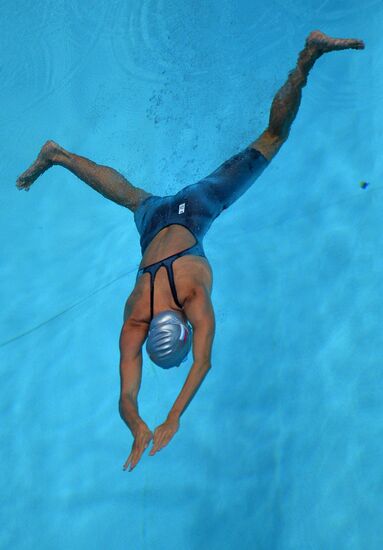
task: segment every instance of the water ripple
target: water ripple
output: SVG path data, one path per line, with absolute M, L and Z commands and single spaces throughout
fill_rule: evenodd
M 358 0 L 349 1 L 347 3 L 342 0 L 325 0 L 318 6 L 316 0 L 305 1 L 306 9 L 319 13 L 320 13 L 321 21 L 345 21 L 345 19 L 350 18 L 350 20 L 354 20 L 359 16 L 366 16 L 366 11 L 372 11 L 376 8 L 381 8 L 381 0 L 364 0 L 363 3 Z
M 294 19 L 287 20 L 278 13 L 273 12 L 273 6 L 265 6 L 260 13 L 255 6 L 251 6 L 245 11 L 228 6 L 224 11 L 219 3 L 213 4 L 207 9 L 188 3 L 181 5 L 173 0 L 149 0 L 133 5 L 119 4 L 113 16 L 115 23 L 111 38 L 114 57 L 121 70 L 134 77 L 153 82 L 163 83 L 167 78 L 187 80 L 194 79 L 214 73 L 223 73 L 228 80 L 235 80 L 248 64 L 254 64 L 256 58 L 264 56 L 270 51 L 283 44 L 285 32 L 289 32 L 293 35 Z M 273 32 L 270 40 L 270 19 L 273 19 Z
M 108 0 L 98 0 L 97 10 L 92 11 L 82 6 L 75 0 L 61 4 L 53 1 L 23 2 L 23 7 L 16 7 L 12 4 L 2 6 L 2 18 L 7 21 L 7 26 L 3 25 L 0 39 L 2 48 L 0 91 L 0 100 L 10 106 L 7 113 L 1 113 L 3 117 L 17 116 L 33 107 L 39 102 L 58 89 L 69 82 L 84 64 L 87 56 L 104 30 L 108 14 Z

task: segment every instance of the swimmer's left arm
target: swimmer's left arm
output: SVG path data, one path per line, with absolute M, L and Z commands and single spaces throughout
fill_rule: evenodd
M 215 319 L 213 309 L 208 291 L 199 291 L 193 300 L 184 306 L 185 312 L 193 327 L 193 363 L 182 389 L 169 413 L 165 422 L 154 431 L 154 444 L 149 454 L 153 455 L 167 444 L 178 430 L 180 418 L 190 403 L 203 381 L 211 367 L 211 354 L 213 341 L 215 333 Z

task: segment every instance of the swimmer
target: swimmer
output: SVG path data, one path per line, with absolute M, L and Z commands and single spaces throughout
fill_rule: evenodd
M 152 456 L 168 444 L 179 429 L 181 416 L 185 411 L 211 367 L 212 346 L 215 333 L 215 317 L 211 299 L 212 283 L 212 269 L 204 253 L 202 240 L 215 218 L 245 193 L 268 165 L 286 141 L 300 105 L 303 87 L 314 64 L 323 54 L 336 50 L 364 49 L 364 42 L 356 39 L 333 39 L 318 30 L 310 33 L 298 58 L 296 67 L 289 73 L 287 81 L 277 93 L 272 102 L 268 126 L 260 136 L 239 153 L 224 162 L 210 175 L 170 196 L 160 197 L 135 186 L 113 168 L 101 165 L 68 151 L 53 141 L 47 141 L 34 162 L 17 180 L 17 188 L 28 190 L 38 177 L 53 166 L 62 166 L 104 196 L 131 211 L 140 236 L 142 256 L 134 287 L 126 302 L 120 340 L 120 387 L 119 410 L 134 439 L 130 454 L 123 467 L 132 471 L 140 460 L 146 448 L 153 442 L 150 452 Z M 141 381 L 143 355 L 141 351 L 146 340 L 146 350 L 154 363 L 164 368 L 179 366 L 192 348 L 192 365 L 182 388 L 164 422 L 152 432 L 138 412 L 138 397 Z

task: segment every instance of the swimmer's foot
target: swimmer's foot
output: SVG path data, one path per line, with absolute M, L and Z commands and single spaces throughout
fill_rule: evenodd
M 62 150 L 59 145 L 53 141 L 47 141 L 40 151 L 36 159 L 30 167 L 18 177 L 16 185 L 19 190 L 23 189 L 27 191 L 37 178 L 53 165 L 57 154 Z
M 320 54 L 328 52 L 335 50 L 354 49 L 364 49 L 365 45 L 362 40 L 354 39 L 348 39 L 332 38 L 322 32 L 318 30 L 310 33 L 306 40 L 306 47 L 314 48 L 317 49 Z

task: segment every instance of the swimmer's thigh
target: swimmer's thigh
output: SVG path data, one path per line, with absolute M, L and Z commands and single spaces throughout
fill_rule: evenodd
M 212 201 L 216 203 L 216 207 L 221 211 L 227 208 L 232 204 L 246 192 L 260 175 L 269 163 L 262 153 L 253 147 L 249 146 L 233 156 L 220 165 L 217 169 L 198 183 L 201 187 L 201 192 L 204 192 Z

